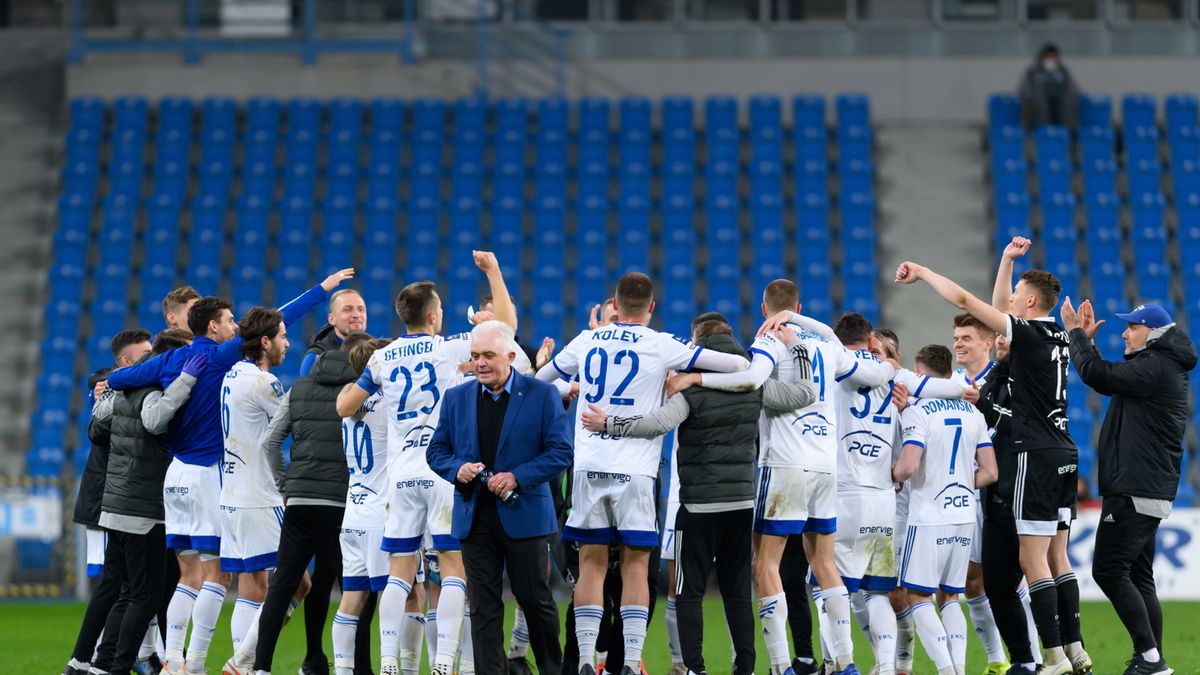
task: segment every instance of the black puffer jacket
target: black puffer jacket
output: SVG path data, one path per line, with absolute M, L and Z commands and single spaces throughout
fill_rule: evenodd
M 677 455 L 681 504 L 720 503 L 751 500 L 755 497 L 754 477 L 759 416 L 762 410 L 763 392 L 761 388 L 748 392 L 737 393 L 694 387 L 683 392 L 689 408 L 688 418 L 678 427 L 679 448 Z M 741 346 L 731 335 L 717 334 L 700 339 L 697 346 L 720 352 L 746 356 Z
M 84 470 L 80 479 L 79 492 L 76 499 L 73 515 L 74 522 L 90 527 L 98 527 L 110 450 L 110 435 L 109 426 L 93 420 L 89 423 L 88 434 L 90 448 Z M 104 368 L 91 374 L 88 379 L 89 394 L 100 381 L 106 380 L 113 368 Z M 87 401 L 92 402 L 90 394 Z
M 1149 341 L 1144 349 L 1126 356 L 1123 362 L 1104 361 L 1081 328 L 1070 333 L 1070 356 L 1084 383 L 1099 393 L 1112 398 L 1102 426 L 1097 450 L 1099 469 L 1098 489 L 1101 496 L 1124 495 L 1157 499 L 1174 500 L 1179 483 L 1183 441 L 1188 415 L 1189 372 L 1197 365 L 1197 353 L 1189 337 L 1178 327 L 1170 327 L 1160 337 Z
M 165 475 L 171 462 L 165 437 L 152 434 L 146 430 L 141 418 L 145 399 L 151 392 L 160 391 L 158 386 L 119 393 L 114 401 L 111 428 L 111 450 L 103 496 L 103 511 L 117 515 L 132 516 L 160 521 L 164 519 L 163 491 Z
M 1017 468 L 1017 454 L 1014 450 L 1011 428 L 1012 422 L 1011 397 L 1009 379 L 1011 362 L 1007 357 L 997 363 L 988 375 L 987 381 L 980 391 L 980 397 L 976 405 L 983 415 L 992 433 L 992 440 L 999 471 L 997 482 L 982 489 L 986 517 L 998 516 L 1012 518 L 1012 506 Z
M 310 373 L 296 381 L 287 397 L 293 445 L 285 486 L 285 496 L 290 499 L 299 498 L 327 500 L 344 504 L 348 487 L 348 472 L 342 442 L 342 418 L 337 414 L 336 399 L 343 386 L 357 379 L 358 375 L 350 364 L 347 353 L 335 350 L 326 352 L 318 357 Z

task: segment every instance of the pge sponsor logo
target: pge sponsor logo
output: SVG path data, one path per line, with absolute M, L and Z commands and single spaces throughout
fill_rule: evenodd
M 960 495 L 948 495 L 944 497 L 943 505 L 943 509 L 956 508 L 966 508 L 970 506 L 970 499 L 971 495 L 964 494 Z
M 882 445 L 866 441 L 853 440 L 849 442 L 848 452 L 853 453 L 857 452 L 865 457 L 878 458 L 882 449 Z
M 410 450 L 422 449 L 427 447 L 431 440 L 432 435 L 435 430 L 431 425 L 421 425 L 411 430 L 405 438 L 401 451 L 406 452 Z

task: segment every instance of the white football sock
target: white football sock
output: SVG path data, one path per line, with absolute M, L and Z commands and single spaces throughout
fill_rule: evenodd
M 514 617 L 514 622 L 511 632 L 509 649 L 507 654 L 509 658 L 520 658 L 525 656 L 528 650 L 529 644 L 529 639 L 528 628 L 525 614 L 519 606 L 515 608 Z
M 473 641 L 471 621 L 471 613 L 468 605 L 464 611 L 464 615 L 462 627 L 462 635 L 459 650 L 459 667 L 458 672 L 462 675 L 474 675 L 474 664 Z
M 882 672 L 891 672 L 885 668 L 893 668 L 896 660 L 897 634 L 897 620 L 886 594 L 869 591 L 866 595 L 866 604 L 868 612 L 876 660 Z
M 826 611 L 824 596 L 819 586 L 811 586 L 811 592 L 816 610 L 818 633 L 823 661 L 832 664 L 833 660 L 832 639 L 832 623 Z
M 1001 637 L 993 615 L 987 594 L 974 598 L 967 599 L 967 603 L 972 625 L 984 648 L 989 663 L 1001 663 L 1006 662 L 1006 658 Z
M 850 595 L 850 608 L 855 620 L 858 624 L 862 632 L 874 649 L 874 640 L 871 629 L 871 618 L 867 608 L 865 592 L 859 591 Z
M 638 664 L 640 663 L 646 636 L 649 613 L 648 605 L 621 605 L 620 612 L 623 625 L 625 654 L 625 662 L 629 664 Z M 631 669 L 636 665 L 630 665 Z
M 424 637 L 425 623 L 425 616 L 421 613 L 405 613 L 404 622 L 400 634 L 400 652 L 399 665 L 403 675 L 408 675 L 419 672 L 422 643 Z
M 952 662 L 956 669 L 965 667 L 967 646 L 967 622 L 960 602 L 956 600 L 942 604 L 940 610 L 942 623 L 946 633 L 948 648 Z
M 912 607 L 912 619 L 916 626 L 916 631 L 927 654 L 934 663 L 936 669 L 940 672 L 947 668 L 953 668 L 953 662 L 949 652 L 948 640 L 946 631 L 931 601 L 919 602 Z
M 601 621 L 603 617 L 603 607 L 599 605 L 586 605 L 584 606 L 576 606 L 574 610 L 576 637 L 579 648 L 579 666 L 587 665 L 596 666 L 596 647 Z
M 199 591 L 183 584 L 178 584 L 168 605 L 166 617 L 168 622 L 163 659 L 164 664 L 170 672 L 176 672 L 183 664 L 183 651 L 187 636 L 188 627 L 195 602 Z
M 912 618 L 912 608 L 909 607 L 896 614 L 897 632 L 896 657 L 897 667 L 903 666 L 911 670 L 911 666 L 914 658 L 914 626 Z
M 1041 666 L 1043 662 L 1043 658 L 1040 645 L 1040 641 L 1032 611 L 1030 598 L 1027 585 L 1023 583 L 1018 589 L 1018 595 L 1021 601 L 1026 617 L 1027 630 L 1030 647 L 1036 665 Z
M 436 663 L 452 665 L 458 652 L 465 608 L 466 581 L 458 577 L 443 577 L 438 607 L 438 638 Z
M 243 635 L 241 642 L 234 655 L 234 663 L 244 670 L 249 670 L 252 666 L 256 655 L 257 643 L 259 636 L 259 625 L 262 612 L 262 604 L 254 613 Z
M 236 601 L 231 618 L 230 627 L 233 647 L 236 652 L 239 648 L 246 634 L 249 627 L 262 604 L 239 597 Z
M 193 609 L 192 618 L 192 631 L 188 643 L 186 664 L 189 673 L 203 672 L 208 651 L 224 601 L 227 589 L 219 583 L 205 582 L 202 586 Z
M 436 656 L 437 634 L 438 629 L 437 614 L 436 609 L 426 611 L 425 630 L 425 641 L 427 645 L 426 651 L 428 656 L 429 667 L 432 670 Z
M 380 640 L 380 652 L 381 658 L 394 658 L 398 655 L 400 630 L 403 623 L 404 610 L 411 587 L 408 582 L 398 577 L 390 576 L 386 587 L 379 598 L 378 605 Z
M 332 638 L 334 667 L 337 675 L 353 675 L 355 662 L 355 637 L 359 620 L 357 616 L 337 612 L 334 617 L 332 629 Z
M 159 632 L 158 627 L 157 616 L 151 617 L 151 619 L 139 650 L 137 660 L 144 660 L 156 653 L 156 638 Z
M 788 607 L 786 597 L 784 593 L 759 598 L 758 611 L 764 640 L 768 653 L 770 666 L 790 666 L 791 659 L 787 635 L 787 627 Z
M 848 591 L 843 585 L 834 588 L 822 589 L 822 594 L 825 604 L 825 610 L 830 620 L 832 644 L 830 646 L 834 655 L 837 669 L 843 669 L 853 662 L 853 642 Z
M 666 622 L 668 641 L 668 645 L 672 660 L 672 664 L 679 664 L 683 661 L 682 657 L 678 626 L 677 618 L 676 599 L 672 597 L 668 596 L 666 603 Z
M 1158 649 L 1153 647 L 1152 649 L 1142 652 L 1142 655 L 1145 660 L 1151 663 L 1156 663 L 1160 661 L 1161 657 Z

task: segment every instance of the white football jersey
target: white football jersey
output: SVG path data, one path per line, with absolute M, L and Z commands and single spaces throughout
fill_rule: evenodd
M 840 444 L 838 456 L 838 487 L 841 492 L 859 489 L 892 490 L 894 486 L 891 476 L 891 469 L 897 456 L 897 441 L 900 415 L 893 403 L 893 383 L 900 383 L 911 392 L 920 392 L 920 396 L 942 398 L 961 398 L 963 386 L 954 380 L 926 377 L 903 368 L 898 371 L 892 381 L 876 387 L 859 386 L 848 380 L 838 383 L 838 433 Z M 852 352 L 853 357 L 861 363 L 877 363 L 878 359 L 866 350 Z
M 274 375 L 248 360 L 243 360 L 234 365 L 225 375 L 221 392 L 221 417 L 224 442 L 224 452 L 221 467 L 222 480 L 220 502 L 224 506 L 250 508 L 283 506 L 282 498 L 275 484 L 263 446 L 268 425 L 276 413 L 284 394 L 283 386 Z
M 614 323 L 592 330 L 585 330 L 552 359 L 551 364 L 567 381 L 577 374 L 580 378 L 579 406 L 594 405 L 611 415 L 627 417 L 647 414 L 663 404 L 666 381 L 672 370 L 689 370 L 702 350 L 669 334 L 656 331 L 639 324 Z M 606 433 L 592 432 L 579 424 L 575 437 L 575 470 L 658 476 L 663 440 L 614 437 Z
M 347 527 L 375 527 L 382 528 L 386 514 L 386 491 L 388 484 L 388 412 L 381 393 L 375 393 L 366 400 L 356 415 L 342 419 L 343 444 L 349 471 L 349 486 L 343 525 Z
M 974 523 L 976 519 L 975 494 L 975 451 L 991 445 L 985 420 L 972 404 L 960 400 L 926 399 L 909 406 L 902 415 L 904 443 L 924 447 L 921 462 L 910 480 L 911 490 L 907 525 L 941 525 Z
M 432 474 L 425 456 L 425 450 L 438 424 L 443 393 L 464 381 L 458 366 L 470 359 L 470 333 L 462 333 L 446 337 L 415 334 L 401 336 L 387 346 L 375 351 L 357 384 L 370 394 L 382 393 L 384 411 L 388 419 L 388 465 L 390 479 L 408 479 Z
M 749 350 L 754 359 L 767 358 L 775 366 L 771 376 L 783 382 L 795 382 L 797 367 L 811 367 L 811 378 L 817 390 L 817 399 L 812 405 L 784 415 L 765 416 L 766 423 L 760 425 L 760 465 L 766 467 L 782 467 L 799 468 L 826 473 L 835 473 L 837 466 L 839 404 L 837 391 L 844 382 L 847 386 L 864 385 L 872 388 L 887 383 L 894 373 L 893 369 L 867 353 L 865 359 L 858 359 L 839 343 L 828 340 L 795 324 L 789 324 L 802 347 L 801 357 L 793 357 L 788 346 L 769 333 L 756 339 Z
M 973 378 L 966 372 L 965 368 L 956 368 L 954 372 L 954 377 L 960 381 L 964 386 L 969 387 L 974 384 L 981 388 L 986 384 L 988 376 L 996 364 L 995 360 L 989 362 L 977 377 Z

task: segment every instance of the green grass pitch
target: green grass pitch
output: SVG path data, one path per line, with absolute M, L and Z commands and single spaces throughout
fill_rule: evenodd
M 0 604 L 0 658 L 4 673 L 50 675 L 60 672 L 69 657 L 83 611 L 83 604 L 55 602 L 6 602 Z M 1082 617 L 1087 646 L 1096 663 L 1095 675 L 1120 675 L 1132 649 L 1127 636 L 1108 603 L 1084 603 Z M 1164 602 L 1165 626 L 1165 653 L 1176 674 L 1200 674 L 1200 603 Z M 709 672 L 729 673 L 730 650 L 719 600 L 710 599 L 705 606 L 706 655 Z M 662 616 L 663 604 L 659 603 L 647 640 L 645 662 L 649 675 L 664 675 L 671 665 Z M 296 674 L 304 652 L 302 628 L 294 623 L 285 628 L 274 663 L 273 673 Z M 223 612 L 211 650 L 209 673 L 216 674 L 230 652 L 228 621 L 232 608 L 228 605 Z M 968 650 L 968 674 L 982 673 L 984 665 L 982 650 L 976 638 L 971 635 Z M 872 664 L 869 648 L 860 632 L 855 627 L 856 649 L 860 668 L 865 674 Z M 934 675 L 932 667 L 919 646 L 916 675 Z M 760 639 L 758 649 L 759 672 L 766 672 L 765 650 Z M 327 625 L 325 653 L 331 654 Z

